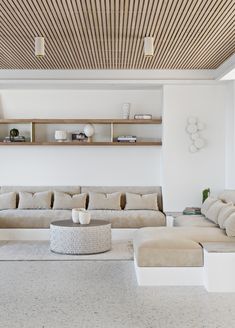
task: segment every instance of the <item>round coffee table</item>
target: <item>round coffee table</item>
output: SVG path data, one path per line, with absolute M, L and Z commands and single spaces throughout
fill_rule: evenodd
M 63 221 L 56 221 L 51 223 L 50 228 L 50 247 L 51 251 L 58 253 L 65 254 L 92 254 L 99 253 L 107 251 L 111 249 L 111 225 L 108 221 L 100 220 L 93 220 L 87 225 L 76 224 L 71 220 L 65 220 Z

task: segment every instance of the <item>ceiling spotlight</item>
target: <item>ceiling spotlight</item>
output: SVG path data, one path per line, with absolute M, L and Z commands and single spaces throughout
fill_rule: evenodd
M 154 41 L 153 37 L 145 37 L 144 40 L 144 55 L 147 57 L 153 56 L 154 54 L 154 48 L 153 41 Z
M 43 57 L 45 54 L 44 44 L 45 42 L 44 37 L 40 36 L 36 37 L 35 38 L 35 56 L 38 57 Z

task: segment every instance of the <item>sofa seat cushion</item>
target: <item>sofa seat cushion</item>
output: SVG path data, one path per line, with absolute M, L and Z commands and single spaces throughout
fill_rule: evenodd
M 174 226 L 179 227 L 217 227 L 217 225 L 213 222 L 209 220 L 202 215 L 180 215 L 174 219 Z
M 195 243 L 200 247 L 200 242 L 228 242 L 235 241 L 235 237 L 228 237 L 223 229 L 212 227 L 204 227 L 203 229 L 200 227 L 171 227 L 173 228 L 165 227 L 146 227 L 137 231 L 134 236 L 134 249 L 135 257 L 139 266 L 199 266 L 203 265 L 201 258 L 202 254 L 202 248 L 201 250 L 193 243 Z M 164 252 L 165 250 L 166 259 L 164 261 Z M 175 257 L 180 257 L 178 261 Z M 181 252 L 183 253 L 181 258 Z M 187 244 L 186 240 L 189 241 Z M 171 248 L 175 247 L 174 250 Z
M 161 239 L 155 240 L 146 241 L 140 245 L 136 241 L 135 246 L 136 251 L 135 254 L 137 260 L 138 266 L 143 267 L 198 267 L 203 266 L 203 255 L 201 246 L 197 243 L 191 240 L 187 239 Z
M 165 226 L 166 222 L 165 216 L 162 212 L 158 211 L 148 210 L 127 210 L 129 211 L 123 210 L 118 211 L 112 210 L 88 210 L 91 214 L 91 219 L 106 220 L 110 222 L 113 228 L 132 228 L 151 227 Z
M 0 211 L 0 228 L 49 228 L 52 221 L 71 219 L 71 210 L 25 210 L 15 209 L 13 210 L 4 210 Z

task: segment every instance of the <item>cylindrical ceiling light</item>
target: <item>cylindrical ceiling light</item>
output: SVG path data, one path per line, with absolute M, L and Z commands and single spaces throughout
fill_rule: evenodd
M 44 37 L 40 36 L 36 37 L 35 38 L 35 56 L 38 57 L 43 57 L 45 54 L 45 42 Z
M 147 57 L 153 56 L 154 54 L 154 48 L 153 41 L 154 41 L 153 37 L 145 37 L 144 40 L 144 55 Z

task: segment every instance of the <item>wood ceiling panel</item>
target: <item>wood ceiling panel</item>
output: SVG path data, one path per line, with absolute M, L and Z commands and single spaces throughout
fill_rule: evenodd
M 235 52 L 235 0 L 75 0 L 0 0 L 0 69 L 215 69 Z M 39 59 L 34 56 L 34 36 L 45 36 L 45 56 Z M 152 36 L 154 40 L 154 57 L 145 57 L 143 52 L 144 36 Z

